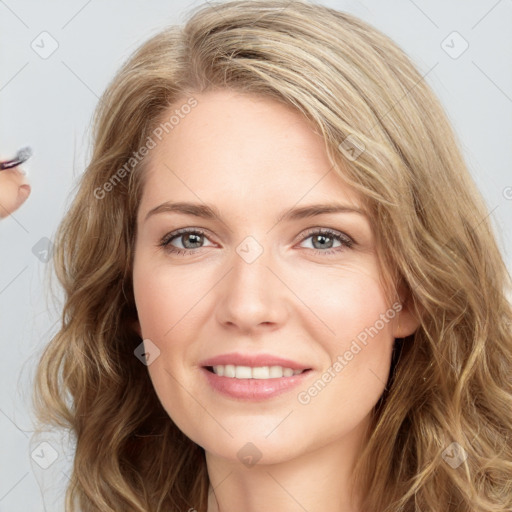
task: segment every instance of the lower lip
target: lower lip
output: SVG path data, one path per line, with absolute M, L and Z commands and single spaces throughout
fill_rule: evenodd
M 222 377 L 210 371 L 205 368 L 201 368 L 207 379 L 211 387 L 218 392 L 231 398 L 253 401 L 259 401 L 271 398 L 279 395 L 296 387 L 306 379 L 311 372 L 311 369 L 295 376 L 266 379 L 242 379 Z

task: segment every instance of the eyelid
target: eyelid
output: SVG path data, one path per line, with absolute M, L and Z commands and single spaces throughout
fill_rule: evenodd
M 202 228 L 190 227 L 182 228 L 169 232 L 162 237 L 158 245 L 162 245 L 170 243 L 171 240 L 176 239 L 180 237 L 180 235 L 192 233 L 195 234 L 199 234 L 203 236 L 212 242 L 210 232 L 206 229 Z
M 313 234 L 321 233 L 326 234 L 335 234 L 353 244 L 357 243 L 354 238 L 346 233 L 335 229 L 316 226 L 316 227 L 307 228 L 306 230 L 299 234 L 298 239 L 299 244 Z M 168 233 L 162 237 L 162 241 L 168 242 L 173 239 L 179 237 L 179 235 L 190 233 L 198 233 L 209 239 L 212 238 L 208 230 L 204 228 L 189 227 L 187 228 L 181 228 Z
M 314 226 L 305 230 L 298 235 L 298 242 L 302 241 L 313 234 L 320 232 L 328 234 L 330 233 L 339 235 L 345 238 L 353 243 L 357 243 L 354 237 L 342 231 L 336 229 L 317 226 Z M 176 237 L 181 234 L 185 234 L 191 232 L 197 232 L 203 235 L 208 236 L 208 238 L 212 238 L 209 230 L 205 228 L 192 227 L 180 228 L 176 230 L 169 232 L 161 239 L 165 239 L 169 240 Z
M 316 254 L 321 254 L 328 257 L 354 247 L 357 243 L 351 236 L 341 231 L 331 228 L 317 226 L 308 228 L 299 235 L 299 239 L 296 245 L 301 243 L 313 235 L 327 235 L 339 241 L 341 245 L 339 247 L 326 249 L 306 248 L 310 251 L 312 251 Z M 193 233 L 201 236 L 211 242 L 208 229 L 193 227 L 188 227 L 175 230 L 168 233 L 159 241 L 158 246 L 162 248 L 167 252 L 176 256 L 183 256 L 195 254 L 209 246 L 190 249 L 176 247 L 170 244 L 171 240 L 178 239 L 184 234 Z
M 316 227 L 309 228 L 304 232 L 299 235 L 299 242 L 301 242 L 308 238 L 313 234 L 329 234 L 338 236 L 343 239 L 348 243 L 346 244 L 354 245 L 358 242 L 351 236 L 344 232 L 336 229 L 316 226 Z

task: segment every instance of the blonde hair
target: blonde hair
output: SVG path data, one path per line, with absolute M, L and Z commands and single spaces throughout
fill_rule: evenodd
M 370 512 L 432 511 L 457 512 L 495 512 L 512 509 L 512 358 L 511 305 L 506 298 L 512 284 L 495 239 L 485 205 L 470 176 L 442 106 L 404 52 L 385 35 L 352 15 L 298 0 L 239 0 L 202 6 L 183 27 L 170 27 L 148 40 L 124 64 L 101 98 L 95 117 L 93 152 L 76 196 L 56 235 L 54 259 L 56 273 L 65 293 L 62 324 L 45 351 L 37 369 L 34 403 L 40 423 L 69 428 L 77 438 L 71 480 L 66 495 L 66 510 L 162 512 L 166 510 L 207 510 L 208 479 L 204 451 L 177 429 L 156 396 L 146 368 L 133 354 L 141 340 L 130 326 L 136 315 L 131 278 L 136 211 L 141 196 L 146 158 L 98 199 L 98 192 L 146 141 L 160 123 L 170 105 L 199 93 L 222 88 L 264 96 L 288 104 L 302 113 L 322 136 L 335 172 L 359 192 L 371 217 L 387 289 L 407 288 L 409 305 L 422 323 L 410 337 L 397 340 L 389 383 L 374 412 L 372 430 L 355 469 L 354 481 L 363 491 L 363 510 Z M 453 447 L 468 456 L 456 469 L 446 463 L 444 453 Z M 355 159 L 339 147 L 354 140 L 362 151 Z

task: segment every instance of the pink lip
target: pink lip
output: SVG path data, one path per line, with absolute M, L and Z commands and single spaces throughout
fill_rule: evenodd
M 241 379 L 221 377 L 210 371 L 205 368 L 201 368 L 201 371 L 205 376 L 209 384 L 213 389 L 222 394 L 231 398 L 248 401 L 260 401 L 274 397 L 292 389 L 308 378 L 311 371 L 307 371 L 290 377 L 286 377 L 267 379 Z
M 262 366 L 280 366 L 297 370 L 312 369 L 308 365 L 299 363 L 294 361 L 267 354 L 247 354 L 232 353 L 220 355 L 203 361 L 198 365 L 203 367 L 229 364 L 237 366 L 264 367 Z

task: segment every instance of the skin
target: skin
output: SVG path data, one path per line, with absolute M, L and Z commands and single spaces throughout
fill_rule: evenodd
M 23 204 L 30 194 L 30 188 L 25 176 L 18 166 L 13 168 L 0 171 L 0 218 L 5 218 L 15 211 Z
M 272 100 L 225 91 L 196 95 L 199 104 L 152 150 L 138 215 L 133 280 L 138 319 L 134 329 L 160 349 L 160 355 L 147 367 L 156 393 L 171 418 L 188 437 L 204 448 L 211 485 L 208 512 L 279 510 L 283 512 L 336 510 L 346 512 L 359 512 L 357 492 L 351 500 L 349 478 L 365 438 L 371 411 L 383 392 L 388 376 L 394 337 L 410 335 L 419 326 L 405 305 L 395 320 L 389 321 L 309 404 L 300 404 L 296 395 L 310 386 L 349 348 L 353 339 L 366 327 L 372 326 L 391 306 L 382 288 L 370 218 L 356 213 L 331 213 L 301 220 L 276 222 L 282 211 L 315 203 L 339 202 L 355 207 L 360 205 L 357 195 L 331 170 L 322 139 L 299 113 Z M 247 402 L 221 396 L 207 384 L 200 362 L 207 358 L 236 351 L 242 353 L 268 353 L 301 362 L 312 368 L 304 385 L 265 401 Z M 220 211 L 224 222 L 173 212 L 158 213 L 144 220 L 149 211 L 167 200 L 214 204 Z M 176 237 L 171 245 L 190 250 L 185 256 L 174 255 L 158 245 L 162 237 L 180 228 L 201 228 L 207 232 L 203 238 Z M 318 234 L 302 240 L 298 238 L 312 228 L 328 228 L 351 236 L 356 242 L 350 250 L 334 240 L 323 246 Z M 250 264 L 237 254 L 236 248 L 248 236 L 255 237 L 264 252 Z M 236 453 L 250 441 L 262 453 L 257 465 L 246 466 Z M 339 251 L 326 256 L 328 249 Z

